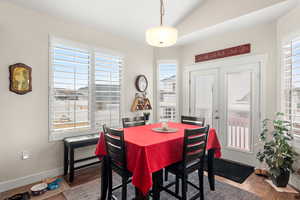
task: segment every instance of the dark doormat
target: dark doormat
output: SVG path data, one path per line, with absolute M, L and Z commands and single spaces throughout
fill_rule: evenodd
M 231 180 L 238 183 L 243 183 L 254 171 L 254 167 L 240 163 L 224 159 L 217 159 L 217 157 L 214 161 L 214 171 L 215 175 L 217 175 Z M 205 169 L 207 169 L 207 166 L 205 166 Z

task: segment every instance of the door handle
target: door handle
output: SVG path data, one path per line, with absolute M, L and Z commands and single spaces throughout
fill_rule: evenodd
M 215 119 L 220 119 L 220 117 L 218 116 L 216 116 Z

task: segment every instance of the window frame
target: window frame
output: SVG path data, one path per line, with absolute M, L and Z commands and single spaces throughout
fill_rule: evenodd
M 277 76 L 279 81 L 278 94 L 278 102 L 277 106 L 279 111 L 285 113 L 284 110 L 285 110 L 284 89 L 285 89 L 284 82 L 285 77 L 284 76 L 285 68 L 285 64 L 284 60 L 285 58 L 284 54 L 283 47 L 294 40 L 298 38 L 300 38 L 300 31 L 296 31 L 296 32 L 290 34 L 284 37 L 283 38 L 279 43 L 278 54 L 279 52 L 279 71 L 278 76 Z M 292 142 L 294 146 L 299 147 L 300 147 L 300 135 L 293 135 L 294 138 Z
M 160 122 L 160 78 L 159 80 L 160 74 L 160 64 L 175 64 L 176 66 L 176 96 L 175 117 L 175 121 L 178 121 L 179 119 L 179 91 L 180 93 L 179 86 L 179 65 L 178 60 L 174 60 L 176 59 L 172 60 L 157 60 L 156 65 L 156 103 L 156 116 L 157 120 L 156 121 Z
M 95 122 L 95 113 L 91 111 L 95 110 L 95 73 L 95 56 L 96 52 L 106 54 L 113 56 L 119 57 L 122 59 L 123 63 L 120 75 L 121 76 L 120 85 L 121 83 L 120 92 L 120 97 L 119 110 L 120 120 L 122 115 L 123 110 L 123 88 L 125 61 L 125 57 L 122 53 L 103 48 L 95 47 L 95 46 L 73 41 L 50 35 L 49 34 L 48 45 L 48 135 L 49 141 L 53 141 L 62 140 L 67 137 L 79 136 L 98 133 L 100 130 L 95 127 L 96 123 Z M 52 97 L 51 95 L 53 91 L 52 85 L 53 87 L 53 56 L 52 49 L 53 43 L 58 43 L 76 48 L 81 48 L 88 51 L 90 55 L 90 63 L 91 61 L 89 72 L 89 114 L 91 126 L 90 125 L 90 130 L 86 131 L 70 132 L 55 132 L 51 131 L 52 121 L 51 123 L 52 111 Z M 121 119 L 120 124 L 121 126 Z

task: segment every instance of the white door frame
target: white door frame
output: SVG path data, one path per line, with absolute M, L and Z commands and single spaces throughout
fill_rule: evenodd
M 259 64 L 259 69 L 260 75 L 259 79 L 260 83 L 259 106 L 260 106 L 260 117 L 259 121 L 265 118 L 265 109 L 266 101 L 265 97 L 266 85 L 266 67 L 268 55 L 251 55 L 249 56 L 243 56 L 221 59 L 223 60 L 205 62 L 201 63 L 198 63 L 184 67 L 183 72 L 183 101 L 182 114 L 188 115 L 190 108 L 190 82 L 191 72 L 203 70 L 214 69 L 223 69 L 228 67 L 244 65 L 251 64 Z M 261 124 L 257 130 L 261 131 Z M 225 102 L 219 102 L 220 104 Z

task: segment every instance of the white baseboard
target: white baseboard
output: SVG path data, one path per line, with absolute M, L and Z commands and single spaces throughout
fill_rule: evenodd
M 298 175 L 296 175 L 292 174 L 289 184 L 291 185 L 298 190 L 300 190 L 300 176 Z
M 23 177 L 15 179 L 2 182 L 0 182 L 0 193 L 3 192 L 16 188 L 30 184 L 40 181 L 45 178 L 58 176 L 63 174 L 63 168 L 58 168 L 54 169 L 38 173 Z

